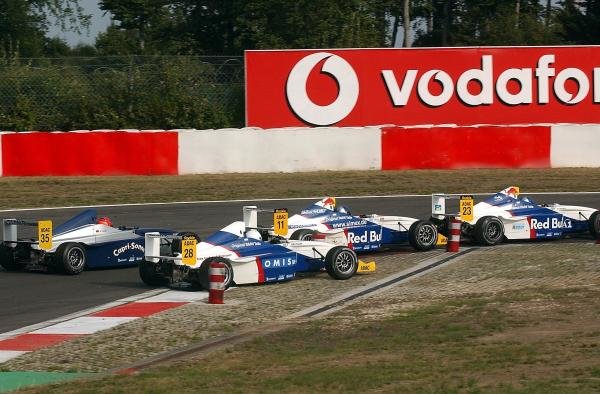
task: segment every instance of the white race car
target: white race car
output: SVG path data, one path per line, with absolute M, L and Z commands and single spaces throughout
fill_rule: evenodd
M 600 237 L 600 214 L 597 209 L 587 207 L 557 204 L 537 204 L 532 199 L 519 196 L 519 187 L 511 186 L 474 205 L 473 210 L 473 220 L 463 222 L 461 226 L 461 233 L 482 245 L 496 245 L 504 240 L 545 239 L 559 238 L 572 234 L 590 233 L 594 238 Z M 445 231 L 447 214 L 446 209 L 446 200 L 452 196 L 441 194 L 433 194 L 432 199 L 432 219 L 439 225 L 441 233 Z

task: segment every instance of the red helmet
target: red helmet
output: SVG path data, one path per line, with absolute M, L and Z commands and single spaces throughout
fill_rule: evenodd
M 110 218 L 108 217 L 101 217 L 97 219 L 97 224 L 101 224 L 112 227 L 112 222 Z

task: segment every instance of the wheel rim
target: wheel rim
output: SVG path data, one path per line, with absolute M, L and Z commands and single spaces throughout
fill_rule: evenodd
M 309 233 L 302 235 L 300 238 L 300 240 L 305 241 L 312 241 L 313 238 L 311 233 Z
M 488 225 L 486 233 L 487 238 L 491 240 L 495 240 L 499 238 L 501 234 L 501 228 L 499 224 L 500 223 L 493 222 Z
M 67 262 L 70 267 L 74 269 L 78 269 L 82 267 L 85 262 L 84 253 L 82 249 L 78 248 L 73 248 L 68 252 L 67 257 Z
M 434 231 L 432 227 L 430 226 L 422 226 L 419 230 L 417 235 L 418 237 L 424 245 L 428 245 L 434 242 Z
M 352 271 L 356 261 L 353 254 L 349 251 L 343 250 L 336 256 L 335 263 L 336 268 L 341 272 L 345 273 Z

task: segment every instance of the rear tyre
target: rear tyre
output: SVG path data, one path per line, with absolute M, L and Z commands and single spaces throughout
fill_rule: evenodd
M 496 217 L 490 216 L 486 216 L 479 219 L 474 226 L 473 235 L 478 244 L 486 246 L 492 246 L 501 242 L 504 235 L 504 227 L 501 221 Z
M 182 248 L 181 247 L 181 241 L 183 240 L 178 239 L 174 239 L 171 245 L 171 251 L 173 255 L 181 253 Z M 182 232 L 175 235 L 180 236 L 184 239 L 194 239 L 197 241 L 195 242 L 200 242 L 200 238 L 196 233 L 192 232 Z
M 198 271 L 198 282 L 200 286 L 204 289 L 208 291 L 209 289 L 209 267 L 212 262 L 219 262 L 225 264 L 225 273 L 224 288 L 227 289 L 233 284 L 233 270 L 230 262 L 226 258 L 218 257 L 214 257 L 212 258 L 208 258 L 203 261 Z
M 167 285 L 169 281 L 167 278 L 158 273 L 158 264 L 150 262 L 144 260 L 139 263 L 139 274 L 141 279 L 146 285 L 155 287 Z
M 7 271 L 17 271 L 23 268 L 23 266 L 15 261 L 14 253 L 13 253 L 12 249 L 2 245 L 0 247 L 0 265 Z
M 87 260 L 86 251 L 83 245 L 76 243 L 70 243 L 61 244 L 56 251 L 56 265 L 60 272 L 70 275 L 76 275 L 80 273 L 84 270 Z
M 411 246 L 415 249 L 421 251 L 425 251 L 433 249 L 436 245 L 438 232 L 434 224 L 428 221 L 418 220 L 411 225 L 409 229 L 408 239 Z
M 588 222 L 590 232 L 594 238 L 599 239 L 600 239 L 600 211 L 596 211 L 589 217 Z
M 293 240 L 311 241 L 313 238 L 314 231 L 309 229 L 298 229 L 291 234 L 290 239 Z
M 356 253 L 347 247 L 337 246 L 330 249 L 325 258 L 325 266 L 329 275 L 335 279 L 340 280 L 345 280 L 351 278 L 356 273 L 358 266 L 358 259 Z

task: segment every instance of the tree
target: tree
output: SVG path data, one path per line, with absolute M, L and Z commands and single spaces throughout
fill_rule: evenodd
M 79 5 L 79 0 L 0 0 L 0 50 L 4 56 L 11 56 L 32 57 L 50 54 L 50 55 L 65 52 L 63 45 L 55 39 L 47 39 L 45 35 L 51 22 L 49 18 L 53 17 L 63 30 L 78 30 L 89 27 L 89 15 L 83 14 L 83 10 Z
M 600 43 L 600 0 L 566 0 L 561 2 L 562 8 L 558 13 L 557 17 L 563 29 L 560 34 L 563 39 L 569 43 L 574 44 L 596 44 Z

